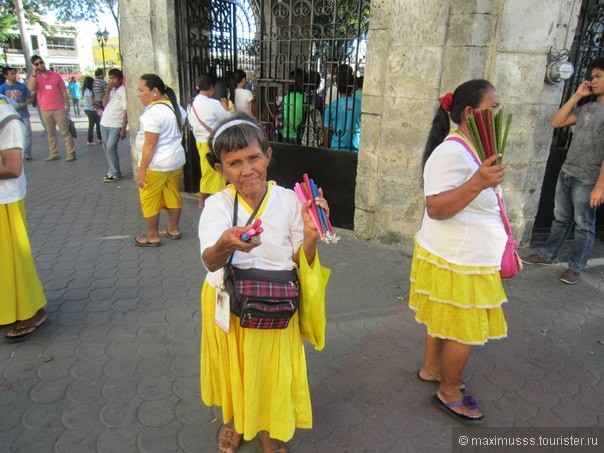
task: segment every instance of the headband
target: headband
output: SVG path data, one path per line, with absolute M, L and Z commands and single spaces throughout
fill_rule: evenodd
M 441 106 L 446 112 L 450 112 L 451 109 L 453 104 L 453 94 L 452 92 L 448 92 L 443 95 L 443 96 L 439 98 L 439 101 Z
M 260 129 L 260 127 L 255 123 L 249 120 L 245 119 L 235 119 L 235 120 L 224 123 L 217 129 L 215 131 L 214 136 L 212 142 L 212 150 L 214 154 L 218 159 L 218 156 L 215 151 L 215 144 L 216 140 L 224 131 L 233 126 L 244 124 L 246 124 L 254 127 Z

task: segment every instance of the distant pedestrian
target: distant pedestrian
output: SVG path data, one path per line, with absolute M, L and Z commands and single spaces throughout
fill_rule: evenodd
M 38 330 L 48 318 L 44 308 L 47 302 L 36 268 L 27 231 L 24 200 L 26 193 L 26 181 L 23 169 L 23 153 L 25 129 L 21 118 L 3 96 L 0 100 L 0 255 L 0 291 L 2 303 L 0 305 L 0 325 L 8 325 L 18 322 L 5 336 L 6 342 L 14 342 L 23 340 Z
M 5 67 L 2 72 L 6 79 L 5 83 L 0 86 L 0 94 L 5 95 L 16 103 L 15 108 L 21 117 L 25 126 L 25 133 L 23 150 L 25 159 L 32 160 L 32 132 L 30 114 L 28 107 L 32 102 L 33 97 L 26 85 L 17 80 L 17 72 L 15 68 Z
M 108 160 L 108 170 L 103 181 L 108 183 L 118 181 L 122 178 L 117 150 L 119 140 L 123 140 L 126 136 L 127 126 L 127 112 L 126 91 L 123 85 L 123 74 L 121 70 L 114 68 L 109 71 L 109 82 L 103 102 L 104 107 L 104 111 L 100 121 L 103 146 Z
M 334 150 L 341 150 L 358 152 L 360 145 L 361 115 L 361 108 L 360 101 L 353 95 L 354 83 L 352 69 L 346 65 L 340 65 L 338 69 L 337 79 L 338 95 L 339 97 L 325 108 L 324 125 L 324 146 L 329 147 Z
M 189 109 L 188 118 L 195 138 L 200 160 L 201 173 L 200 188 L 200 198 L 199 207 L 203 209 L 206 199 L 211 195 L 224 189 L 226 185 L 226 179 L 213 168 L 208 161 L 207 155 L 209 151 L 208 138 L 219 122 L 230 117 L 228 99 L 225 97 L 220 100 L 214 99 L 216 77 L 210 74 L 202 74 L 196 81 L 196 89 L 198 93 L 193 100 Z
M 96 106 L 100 117 L 102 115 L 103 105 L 103 101 L 107 88 L 107 83 L 105 80 L 105 74 L 103 69 L 97 68 L 95 71 L 95 76 L 93 86 L 94 102 L 95 108 Z
M 492 339 L 504 338 L 507 334 L 507 327 L 501 306 L 506 299 L 499 271 L 507 236 L 503 223 L 496 192 L 503 181 L 503 166 L 495 163 L 500 154 L 487 159 L 479 166 L 475 159 L 476 149 L 467 125 L 467 119 L 473 110 L 499 107 L 499 97 L 494 87 L 487 80 L 471 80 L 460 85 L 455 91 L 442 97 L 434 119 L 424 153 L 423 164 L 425 210 L 420 231 L 417 235 L 411 269 L 409 305 L 419 323 L 426 325 L 424 363 L 418 373 L 419 379 L 440 384 L 432 402 L 440 409 L 465 424 L 478 424 L 483 417 L 476 400 L 470 396 L 461 394 L 466 390 L 461 378 L 473 345 L 481 345 Z M 450 120 L 459 126 L 450 134 Z
M 582 83 L 571 98 L 561 107 L 551 121 L 552 126 L 556 128 L 574 126 L 572 141 L 557 181 L 554 205 L 554 218 L 548 238 L 537 254 L 531 255 L 523 259 L 527 264 L 551 264 L 557 260 L 567 239 L 574 230 L 574 236 L 568 268 L 560 275 L 560 281 L 567 284 L 577 284 L 581 273 L 586 266 L 592 252 L 595 235 L 597 208 L 604 203 L 604 56 L 595 59 L 589 66 L 590 78 Z M 589 102 L 577 107 L 579 101 L 590 95 L 596 96 L 596 102 Z
M 246 72 L 240 69 L 235 71 L 233 76 L 236 86 L 234 96 L 234 103 L 236 111 L 245 113 L 253 117 L 253 107 L 254 95 L 250 90 L 246 89 L 247 77 Z
M 48 161 L 59 160 L 59 154 L 56 137 L 56 129 L 58 127 L 65 143 L 67 154 L 66 161 L 72 161 L 76 159 L 76 154 L 74 142 L 69 129 L 68 114 L 70 108 L 69 99 L 64 81 L 56 72 L 48 70 L 43 59 L 37 55 L 32 55 L 31 60 L 34 67 L 34 71 L 28 82 L 28 87 L 31 92 L 36 92 L 37 96 L 37 101 L 41 111 L 42 116 L 42 120 L 45 124 L 49 149 L 49 156 L 44 160 Z
M 142 247 L 160 247 L 160 236 L 176 239 L 180 239 L 181 235 L 179 224 L 182 207 L 180 191 L 182 168 L 185 163 L 185 153 L 182 143 L 182 128 L 187 114 L 179 105 L 173 89 L 165 85 L 161 78 L 154 74 L 143 74 L 138 83 L 138 96 L 145 109 L 140 117 L 140 128 L 136 138 L 136 145 L 138 152 L 138 170 L 137 179 L 143 216 L 147 227 L 146 236 L 135 236 L 136 245 Z M 168 216 L 168 228 L 159 232 L 159 217 L 161 209 L 166 209 Z
M 98 115 L 94 100 L 93 87 L 94 79 L 88 75 L 84 80 L 82 88 L 83 93 L 82 94 L 84 100 L 83 105 L 84 111 L 88 118 L 88 124 L 87 145 L 96 145 L 102 142 L 102 139 L 100 123 L 101 117 Z M 93 141 L 95 126 L 96 128 L 97 142 Z
M 76 81 L 76 77 L 72 76 L 68 85 L 68 89 L 72 100 L 74 110 L 74 114 L 80 117 L 80 105 L 81 89 L 80 84 Z

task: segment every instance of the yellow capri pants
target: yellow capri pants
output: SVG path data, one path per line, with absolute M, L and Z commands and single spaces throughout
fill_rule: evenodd
M 197 148 L 199 153 L 201 170 L 200 191 L 202 193 L 209 194 L 213 194 L 223 190 L 226 186 L 226 179 L 210 165 L 207 159 L 207 154 L 209 151 L 209 145 L 205 142 L 196 142 Z
M 165 172 L 155 171 L 147 169 L 145 187 L 139 190 L 140 199 L 143 217 L 146 218 L 155 216 L 159 214 L 162 208 L 173 209 L 177 209 L 182 207 L 180 191 L 180 185 L 183 168 L 179 169 Z

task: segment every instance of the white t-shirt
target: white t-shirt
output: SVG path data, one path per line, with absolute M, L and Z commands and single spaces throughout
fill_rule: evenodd
M 250 253 L 234 252 L 232 264 L 240 268 L 256 268 L 268 270 L 287 270 L 292 269 L 296 266 L 291 256 L 301 248 L 303 237 L 303 223 L 301 211 L 302 206 L 293 191 L 279 186 L 270 181 L 269 190 L 256 218 L 262 219 L 261 245 L 255 248 Z M 215 244 L 224 231 L 232 227 L 235 188 L 230 184 L 227 188 L 215 194 L 207 199 L 199 223 L 200 250 L 202 255 L 207 248 Z M 244 226 L 252 212 L 239 195 L 238 206 L 237 225 Z M 223 280 L 223 268 L 213 272 L 208 272 L 206 278 L 209 284 L 216 287 L 221 287 Z
M 123 113 L 127 108 L 126 91 L 123 85 L 118 88 L 110 92 L 110 99 L 103 112 L 100 123 L 103 127 L 117 128 L 121 129 L 123 121 Z
M 248 108 L 249 103 L 254 99 L 252 92 L 246 89 L 240 88 L 235 88 L 235 107 L 236 111 L 245 113 L 249 113 Z
M 7 121 L 0 129 L 0 149 L 5 150 L 19 148 L 23 151 L 25 132 L 25 127 L 22 121 L 18 119 Z M 6 204 L 13 203 L 25 198 L 26 192 L 26 180 L 24 171 L 22 170 L 20 176 L 16 178 L 6 179 L 0 179 L 0 204 Z M 0 121 L 11 114 L 19 115 L 8 103 L 0 103 Z
M 210 135 L 206 128 L 202 126 L 199 120 L 200 119 L 213 131 L 220 121 L 231 117 L 231 114 L 225 110 L 219 100 L 199 94 L 194 98 L 192 105 L 189 109 L 188 118 L 197 142 L 207 142 Z
M 156 171 L 173 171 L 183 166 L 186 160 L 185 153 L 182 143 L 182 133 L 180 128 L 177 124 L 176 117 L 171 103 L 160 102 L 156 102 L 147 106 L 140 118 L 140 127 L 137 135 L 136 142 L 138 153 L 138 166 L 142 157 L 142 150 L 145 136 L 145 132 L 159 133 L 159 137 L 153 158 L 149 165 L 149 169 Z M 183 123 L 187 113 L 179 106 Z
M 502 219 L 495 191 L 490 188 L 484 190 L 467 206 L 460 212 L 451 218 L 444 220 L 435 220 L 430 218 L 426 210 L 417 239 L 420 245 L 430 252 L 453 264 L 475 266 L 496 266 L 500 265 L 507 238 Z M 426 163 L 424 171 L 424 190 L 425 196 L 435 195 L 458 187 L 468 180 L 478 169 L 478 164 L 461 144 L 451 141 L 445 141 L 436 148 Z

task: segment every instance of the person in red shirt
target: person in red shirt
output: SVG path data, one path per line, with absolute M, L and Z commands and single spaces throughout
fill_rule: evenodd
M 45 160 L 50 161 L 59 159 L 59 155 L 56 137 L 56 131 L 57 125 L 64 141 L 67 151 L 66 161 L 72 161 L 76 159 L 74 142 L 69 130 L 69 123 L 68 114 L 70 107 L 68 94 L 63 80 L 60 75 L 53 71 L 48 70 L 43 59 L 37 55 L 33 55 L 31 59 L 34 69 L 32 76 L 29 79 L 27 84 L 30 91 L 37 93 L 37 99 L 41 110 L 42 118 L 46 130 L 49 148 L 49 155 Z

